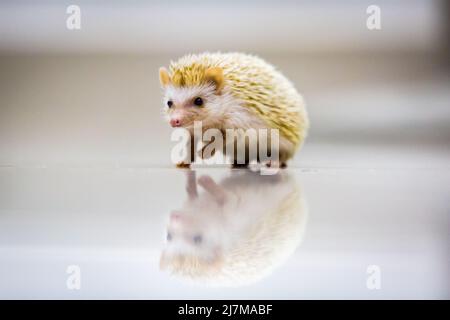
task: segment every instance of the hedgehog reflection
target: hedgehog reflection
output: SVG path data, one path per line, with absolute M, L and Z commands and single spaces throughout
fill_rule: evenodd
M 173 274 L 212 285 L 235 286 L 252 283 L 270 274 L 275 267 L 281 264 L 292 254 L 302 238 L 307 218 L 307 209 L 300 189 L 286 170 L 276 175 L 265 176 L 248 170 L 232 170 L 228 176 L 217 184 L 211 177 L 204 175 L 197 179 L 194 171 L 188 170 L 187 175 L 187 200 L 181 209 L 172 211 L 170 215 L 167 230 L 167 242 L 160 257 L 160 268 Z M 197 185 L 204 189 L 198 191 Z

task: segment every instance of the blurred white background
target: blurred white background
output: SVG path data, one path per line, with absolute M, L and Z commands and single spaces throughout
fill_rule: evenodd
M 449 255 L 450 139 L 449 6 L 445 1 L 322 1 L 125 1 L 1 1 L 0 6 L 0 260 L 0 297 L 137 298 L 448 298 Z M 157 266 L 166 213 L 185 196 L 182 174 L 172 169 L 170 158 L 170 128 L 161 117 L 162 101 L 157 69 L 183 54 L 207 51 L 243 51 L 256 54 L 277 66 L 304 95 L 311 120 L 311 131 L 304 147 L 289 166 L 306 191 L 311 216 L 304 243 L 288 264 L 258 285 L 236 290 L 193 289 L 159 274 Z M 88 285 L 80 293 L 65 290 L 65 265 L 75 262 L 83 264 Z M 382 292 L 368 291 L 365 285 L 366 265 L 379 262 L 386 273 Z M 381 8 L 381 31 L 366 28 L 367 6 L 374 4 Z M 81 30 L 66 29 L 67 6 L 77 4 L 81 10 Z

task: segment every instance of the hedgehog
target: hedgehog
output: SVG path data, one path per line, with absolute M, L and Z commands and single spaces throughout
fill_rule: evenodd
M 168 217 L 166 232 L 166 240 L 160 258 L 160 269 L 174 276 L 196 283 L 211 286 L 240 286 L 252 284 L 266 277 L 287 260 L 301 244 L 307 225 L 308 212 L 307 203 L 300 186 L 292 175 L 287 171 L 272 175 L 260 175 L 250 170 L 232 170 L 219 180 L 204 174 L 197 179 L 195 170 L 186 170 L 186 187 L 187 199 L 181 207 L 171 211 Z
M 238 142 L 225 140 L 225 130 L 254 129 L 278 130 L 278 160 L 265 164 L 269 166 L 286 167 L 287 161 L 292 158 L 297 151 L 302 146 L 307 134 L 309 122 L 303 99 L 290 81 L 273 66 L 257 56 L 240 53 L 207 53 L 188 55 L 170 63 L 169 70 L 162 66 L 159 70 L 159 79 L 164 92 L 164 99 L 165 105 L 164 112 L 166 119 L 172 127 L 182 127 L 189 131 L 191 138 L 189 142 L 190 150 L 187 154 L 187 158 L 176 164 L 180 167 L 189 167 L 191 163 L 195 161 L 197 147 L 194 142 L 194 123 L 200 120 L 203 131 L 212 128 L 220 130 L 225 141 L 222 153 L 231 160 L 233 167 L 247 166 L 252 161 L 260 161 L 259 157 L 251 159 L 248 150 L 248 141 L 244 142 L 246 150 L 245 161 L 237 164 L 235 152 L 228 152 L 227 146 Z M 199 153 L 202 158 L 206 145 Z M 263 144 L 257 141 L 258 150 Z M 275 150 L 264 150 L 268 154 Z M 267 148 L 273 146 L 266 143 Z

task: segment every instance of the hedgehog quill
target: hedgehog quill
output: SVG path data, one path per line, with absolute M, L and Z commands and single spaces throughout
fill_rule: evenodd
M 265 164 L 274 167 L 286 167 L 287 163 L 301 147 L 306 137 L 309 126 L 309 121 L 303 99 L 291 82 L 271 65 L 256 56 L 239 53 L 204 53 L 196 55 L 188 55 L 170 63 L 169 69 L 161 67 L 159 71 L 160 84 L 164 90 L 165 114 L 170 125 L 175 128 L 184 128 L 188 130 L 191 138 L 188 145 L 190 149 L 188 158 L 178 163 L 178 167 L 188 167 L 195 160 L 196 148 L 194 133 L 194 122 L 201 122 L 203 130 L 216 129 L 223 133 L 225 143 L 222 151 L 231 161 L 234 167 L 246 166 L 253 161 L 260 161 L 259 157 L 252 158 L 252 154 L 248 152 L 248 142 L 243 135 L 234 136 L 231 142 L 225 139 L 225 130 L 254 130 L 279 130 L 279 142 L 276 150 L 263 150 L 269 153 L 277 152 L 278 161 Z M 235 148 L 228 148 L 229 145 L 234 145 L 241 143 L 246 146 L 245 161 L 238 163 Z M 272 144 L 262 143 L 256 136 L 258 149 L 267 148 Z M 199 154 L 203 157 L 203 151 L 209 145 L 205 144 Z

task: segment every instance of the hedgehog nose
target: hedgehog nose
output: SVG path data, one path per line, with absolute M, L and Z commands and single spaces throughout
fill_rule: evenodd
M 181 125 L 181 120 L 178 118 L 172 118 L 170 121 L 170 125 L 173 127 L 180 127 Z

